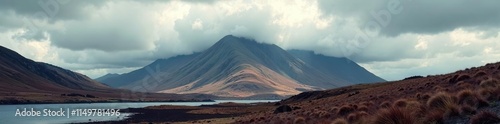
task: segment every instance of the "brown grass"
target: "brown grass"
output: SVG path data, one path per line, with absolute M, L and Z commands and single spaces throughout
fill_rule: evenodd
M 479 72 L 475 73 L 473 77 L 478 77 L 483 76 L 487 74 L 485 71 L 477 71 Z
M 358 107 L 358 105 L 354 104 L 350 104 L 350 105 L 353 109 L 357 109 Z
M 481 81 L 479 86 L 483 88 L 497 88 L 499 81 L 497 79 L 489 78 L 489 79 Z
M 477 112 L 476 108 L 466 105 L 462 105 L 460 108 L 460 115 L 464 115 L 464 116 L 468 115 L 472 115 L 476 113 Z
M 461 70 L 454 73 L 441 75 L 433 75 L 422 78 L 383 83 L 350 86 L 324 91 L 320 94 L 316 94 L 313 98 L 304 100 L 298 99 L 296 101 L 290 100 L 288 101 L 296 105 L 301 105 L 303 111 L 296 114 L 287 113 L 276 115 L 277 116 L 291 117 L 298 116 L 306 116 L 312 120 L 306 123 L 320 123 L 321 118 L 316 115 L 309 117 L 310 113 L 316 112 L 320 110 L 326 110 L 333 115 L 329 118 L 338 118 L 343 119 L 345 123 L 374 122 L 378 119 L 381 124 L 381 115 L 390 116 L 391 113 L 398 113 L 397 111 L 404 111 L 404 114 L 409 115 L 415 119 L 416 123 L 442 123 L 447 119 L 454 116 L 461 116 L 461 118 L 466 118 L 471 117 L 476 114 L 481 110 L 493 103 L 500 100 L 500 83 L 494 80 L 500 80 L 500 72 L 492 72 L 497 70 L 486 70 L 482 68 L 473 68 L 465 70 Z M 346 96 L 355 91 L 359 91 L 360 93 L 350 97 Z M 390 112 L 393 108 L 397 108 L 396 112 Z M 285 123 L 293 123 L 293 119 L 289 121 L 285 121 Z M 500 67 L 500 63 L 497 63 L 495 67 Z M 364 113 L 364 118 L 358 113 Z M 399 123 L 394 121 L 386 123 Z M 336 106 L 334 109 L 328 106 Z M 393 117 L 399 114 L 392 114 Z M 450 80 L 450 83 L 445 82 Z M 267 114 L 272 116 L 274 114 Z M 397 90 L 404 89 L 400 91 Z
M 500 123 L 500 119 L 497 115 L 496 113 L 488 111 L 482 111 L 477 114 L 473 116 L 472 116 L 470 120 L 471 124 L 491 124 Z
M 404 109 L 396 107 L 390 107 L 392 108 L 385 109 L 381 109 L 377 114 L 375 118 L 374 124 L 413 124 L 417 122 L 417 118 L 411 115 L 411 112 L 408 111 Z
M 369 114 L 367 112 L 363 111 L 359 112 L 357 112 L 349 114 L 347 117 L 347 119 L 350 123 L 351 124 L 365 124 L 369 122 L 370 122 L 369 119 Z
M 449 106 L 455 104 L 452 98 L 449 94 L 442 92 L 440 92 L 430 98 L 427 102 L 426 104 L 428 108 L 435 109 L 446 110 Z
M 446 108 L 445 112 L 444 117 L 447 118 L 455 116 L 459 116 L 460 114 L 460 109 L 458 105 L 456 104 L 448 104 L 446 107 Z
M 330 123 L 332 124 L 349 124 L 348 121 L 343 118 L 339 118 L 335 119 L 335 120 Z
M 319 117 L 322 118 L 326 119 L 332 117 L 331 113 L 325 111 L 321 111 L 323 112 L 320 112 Z
M 424 123 L 429 124 L 442 124 L 444 121 L 444 113 L 445 115 L 444 111 L 435 110 L 427 112 L 424 119 Z
M 477 97 L 477 107 L 480 108 L 486 107 L 490 106 L 490 103 L 488 101 L 481 97 Z
M 361 105 L 366 105 L 364 106 L 370 107 L 374 104 L 373 101 L 370 101 L 366 102 L 362 102 Z
M 423 94 L 419 100 L 427 101 L 431 96 L 429 94 L 425 93 L 424 96 Z
M 347 120 L 350 122 L 353 122 L 357 120 L 359 120 L 357 113 L 351 113 L 347 116 Z
M 463 89 L 461 90 L 466 89 L 468 89 L 474 86 L 470 83 L 463 81 L 461 81 L 456 84 L 456 85 L 458 89 Z
M 359 111 L 363 111 L 367 112 L 369 110 L 367 106 L 363 105 L 360 105 L 357 110 Z
M 412 112 L 412 115 L 414 115 L 418 117 L 423 117 L 425 114 L 427 109 L 426 108 L 426 107 L 419 102 L 417 101 L 408 101 L 406 108 L 408 110 Z
M 442 118 L 447 118 L 460 115 L 460 108 L 457 103 L 457 101 L 461 98 L 454 97 L 456 96 L 451 96 L 447 93 L 441 92 L 439 92 L 428 100 L 426 104 L 429 109 L 433 111 L 429 112 L 426 118 L 427 121 L 434 122 L 438 122 L 438 123 L 444 119 Z M 467 94 L 465 90 L 463 95 L 462 93 L 462 95 L 467 96 Z
M 496 94 L 493 94 L 492 90 L 484 88 L 481 88 L 477 91 L 480 96 L 481 97 L 489 101 L 492 101 L 497 99 L 497 98 Z
M 393 107 L 406 107 L 408 103 L 406 99 L 401 99 L 397 100 L 395 103 L 394 101 Z
M 306 124 L 305 119 L 302 117 L 296 117 L 293 123 L 296 124 Z
M 456 80 L 457 81 L 461 81 L 472 78 L 467 74 L 463 74 L 459 76 L 458 77 Z
M 496 95 L 497 96 L 496 100 L 500 100 L 500 87 L 496 87 L 498 88 L 492 89 L 492 94 Z
M 416 93 L 415 98 L 420 99 L 422 99 L 422 94 L 420 93 Z
M 458 103 L 462 105 L 476 106 L 477 102 L 476 94 L 471 90 L 467 89 L 468 90 L 463 90 L 458 93 L 457 95 L 458 99 Z
M 332 109 L 331 107 L 329 111 L 333 113 L 334 113 L 338 112 L 339 108 L 337 107 L 333 107 Z
M 345 105 L 343 106 L 338 110 L 337 115 L 339 115 L 343 116 L 348 114 L 354 111 L 355 109 L 352 107 L 348 105 Z
M 385 101 L 381 103 L 379 107 L 382 108 L 387 108 L 391 107 L 391 102 L 389 101 Z
M 361 111 L 356 113 L 358 117 L 365 117 L 369 115 L 368 113 L 364 111 Z
M 454 76 L 448 79 L 448 83 L 454 83 L 458 82 L 457 79 L 459 75 L 457 74 L 454 75 Z

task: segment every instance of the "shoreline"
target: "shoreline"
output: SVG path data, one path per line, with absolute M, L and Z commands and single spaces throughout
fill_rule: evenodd
M 211 105 L 189 106 L 168 105 L 152 106 L 145 107 L 141 108 L 133 108 L 119 109 L 123 112 L 132 114 L 126 118 L 122 120 L 107 121 L 91 122 L 84 122 L 87 123 L 228 123 L 235 122 L 239 117 L 250 114 L 256 112 L 270 111 L 274 111 L 275 107 L 275 102 L 246 103 L 239 103 L 230 102 L 226 103 L 220 103 Z

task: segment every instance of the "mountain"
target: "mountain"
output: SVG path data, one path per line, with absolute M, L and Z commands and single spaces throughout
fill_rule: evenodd
M 93 80 L 99 81 L 101 81 L 114 77 L 121 75 L 119 74 L 113 73 L 109 73 L 105 75 L 97 78 Z
M 190 55 L 179 56 L 167 59 L 160 59 L 141 69 L 129 73 L 104 80 L 102 82 L 114 87 L 150 92 L 175 93 L 201 93 L 229 97 L 244 97 L 267 94 L 275 94 L 283 96 L 294 95 L 306 91 L 332 88 L 360 83 L 378 82 L 385 81 L 372 74 L 353 62 L 347 59 L 339 59 L 339 60 L 313 54 L 309 56 L 308 52 L 298 51 L 288 52 L 275 45 L 259 43 L 253 40 L 228 35 L 203 52 Z M 344 71 L 348 71 L 349 68 L 354 70 L 349 70 L 350 74 L 338 75 Z M 126 80 L 131 77 L 126 75 L 136 75 L 137 77 L 132 80 Z M 329 66 L 328 62 L 337 62 Z M 319 63 L 323 65 L 313 65 Z
M 384 82 L 385 80 L 379 77 L 368 71 L 351 60 L 345 58 L 333 57 L 325 56 L 320 54 L 316 54 L 312 51 L 294 50 L 287 51 L 292 55 L 298 58 L 307 64 L 322 72 L 323 72 L 329 75 L 335 75 L 341 77 L 345 80 L 349 82 L 357 84 L 361 83 L 380 82 Z
M 105 91 L 111 89 L 111 88 L 93 80 L 84 75 L 49 64 L 45 63 L 38 62 L 28 59 L 9 49 L 2 46 L 0 46 L 0 90 L 6 92 L 68 92 L 76 90 L 87 91 Z
M 198 53 L 193 53 L 195 54 L 185 55 L 181 55 L 173 57 L 166 59 L 159 59 L 148 65 L 140 69 L 127 73 L 119 75 L 107 75 L 97 78 L 97 81 L 103 82 L 105 84 L 112 87 L 122 87 L 133 82 L 137 82 L 153 75 L 161 71 L 167 74 L 176 70 L 177 70 L 185 64 L 190 61 L 198 55 L 200 54 Z

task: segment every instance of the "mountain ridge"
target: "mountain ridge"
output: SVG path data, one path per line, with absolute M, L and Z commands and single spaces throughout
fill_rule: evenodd
M 247 97 L 250 93 L 251 95 L 268 94 L 278 94 L 284 96 L 294 95 L 301 92 L 305 91 L 325 89 L 349 85 L 357 83 L 378 82 L 385 81 L 369 72 L 353 62 L 356 66 L 352 66 L 360 73 L 374 77 L 371 81 L 362 80 L 353 82 L 344 77 L 339 77 L 333 73 L 318 69 L 318 66 L 308 65 L 321 59 L 314 59 L 306 62 L 298 57 L 279 47 L 273 44 L 258 43 L 254 40 L 229 35 L 224 37 L 208 49 L 195 55 L 184 55 L 190 57 L 181 62 L 171 58 L 164 60 L 173 62 L 167 65 L 175 64 L 177 69 L 160 69 L 154 72 L 150 71 L 140 80 L 126 82 L 117 88 L 132 89 L 148 92 L 179 93 L 199 93 L 214 94 L 227 97 Z M 144 67 L 150 67 L 159 61 L 158 60 Z M 118 86 L 106 81 L 102 81 L 111 86 Z M 120 78 L 125 76 L 119 76 L 113 78 Z

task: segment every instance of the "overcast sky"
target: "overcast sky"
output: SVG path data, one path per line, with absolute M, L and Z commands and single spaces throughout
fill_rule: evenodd
M 63 0 L 0 0 L 0 45 L 10 48 L 31 59 L 52 64 L 79 72 L 94 78 L 110 73 L 124 73 L 140 68 L 159 58 L 166 58 L 205 50 L 227 34 L 255 39 L 260 42 L 276 44 L 285 49 L 294 49 L 311 50 L 323 55 L 350 58 L 378 76 L 388 80 L 397 80 L 414 75 L 425 75 L 447 73 L 474 66 L 500 61 L 500 0 L 368 0 L 254 0 L 230 0 L 212 1 L 208 0 L 176 1 L 143 1 L 125 0 L 117 1 L 87 0 L 83 1 Z

